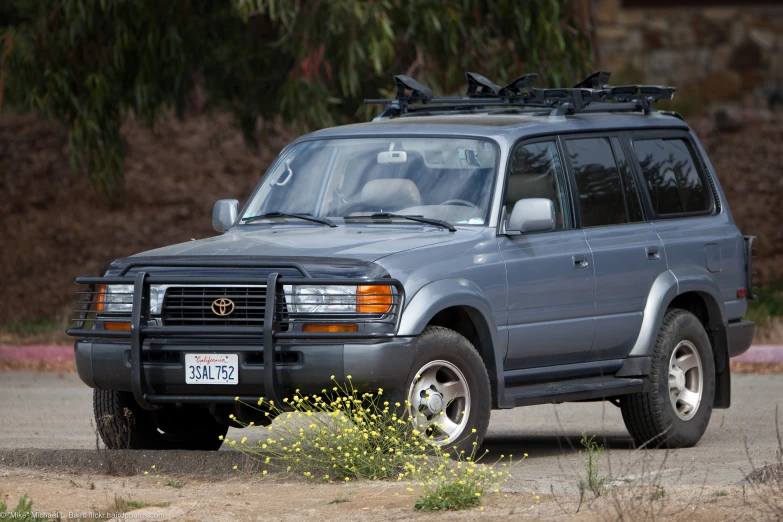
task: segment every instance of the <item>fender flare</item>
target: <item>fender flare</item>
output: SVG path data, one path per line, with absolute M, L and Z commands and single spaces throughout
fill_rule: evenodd
M 462 278 L 450 278 L 431 282 L 421 288 L 408 300 L 401 317 L 398 336 L 417 336 L 422 332 L 437 313 L 447 308 L 456 307 L 467 308 L 470 318 L 476 325 L 484 347 L 482 354 L 497 401 L 502 402 L 504 393 L 502 364 L 505 356 L 505 346 L 502 341 L 489 303 L 480 287 L 472 281 Z
M 718 284 L 705 268 L 692 266 L 684 266 L 667 270 L 658 276 L 651 287 L 643 313 L 643 320 L 639 335 L 628 357 L 638 357 L 649 356 L 666 312 L 671 302 L 679 295 L 690 292 L 700 293 L 707 306 L 710 319 L 708 330 L 725 327 L 726 323 L 724 305 Z

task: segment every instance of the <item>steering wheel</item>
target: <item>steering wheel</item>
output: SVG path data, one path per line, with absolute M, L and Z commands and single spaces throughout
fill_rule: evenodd
M 452 205 L 467 206 L 475 209 L 480 212 L 484 212 L 481 208 L 474 204 L 466 200 L 458 199 L 449 199 L 439 204 L 444 205 Z

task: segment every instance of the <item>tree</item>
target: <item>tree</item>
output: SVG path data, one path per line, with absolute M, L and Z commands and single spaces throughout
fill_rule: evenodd
M 301 130 L 366 118 L 377 109 L 361 108 L 361 98 L 392 95 L 391 75 L 409 73 L 443 94 L 464 90 L 464 71 L 477 71 L 501 84 L 525 72 L 538 72 L 544 84 L 569 85 L 589 69 L 588 41 L 576 22 L 569 0 L 300 0 L 5 0 L 0 5 L 0 101 L 21 109 L 39 111 L 64 125 L 69 133 L 71 168 L 85 171 L 98 189 L 109 193 L 121 179 L 125 147 L 119 128 L 129 111 L 153 125 L 164 112 L 172 109 L 182 117 L 195 91 L 201 93 L 207 109 L 231 110 L 249 145 L 255 145 L 258 120 L 270 124 L 277 116 Z

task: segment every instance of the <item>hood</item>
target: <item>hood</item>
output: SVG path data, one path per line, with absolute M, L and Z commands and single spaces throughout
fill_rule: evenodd
M 223 235 L 169 246 L 141 253 L 136 256 L 242 256 L 332 258 L 350 258 L 370 262 L 398 252 L 471 237 L 479 233 L 479 227 L 463 227 L 452 233 L 444 229 L 427 226 L 415 226 L 396 224 L 372 225 L 342 224 L 335 229 L 324 226 L 291 225 L 267 226 L 247 225 L 233 228 Z

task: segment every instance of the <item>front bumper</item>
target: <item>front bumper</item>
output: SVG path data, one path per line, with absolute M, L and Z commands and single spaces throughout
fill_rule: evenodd
M 117 276 L 76 278 L 77 284 L 89 285 L 87 291 L 79 292 L 81 308 L 75 326 L 66 332 L 70 335 L 83 338 L 75 343 L 77 367 L 82 380 L 92 387 L 131 391 L 138 404 L 146 409 L 154 409 L 157 404 L 195 402 L 212 403 L 233 401 L 236 396 L 255 402 L 262 397 L 282 407 L 284 398 L 295 390 L 320 391 L 331 384 L 331 374 L 337 379 L 351 374 L 357 384 L 382 387 L 403 382 L 409 368 L 408 353 L 394 347 L 412 347 L 411 339 L 396 336 L 404 300 L 404 289 L 399 281 L 389 278 L 315 278 L 299 263 L 272 263 L 250 260 L 213 260 L 197 261 L 179 260 L 129 263 Z M 150 309 L 150 287 L 154 285 L 246 285 L 266 287 L 264 305 L 245 308 L 263 316 L 261 324 L 237 326 L 250 321 L 241 317 L 233 325 L 167 326 L 152 320 Z M 304 314 L 289 310 L 282 289 L 293 284 L 330 285 L 336 282 L 345 285 L 384 285 L 395 289 L 389 293 L 391 301 L 387 312 L 366 315 L 329 313 L 307 319 L 308 324 L 359 323 L 354 332 L 303 332 L 295 318 Z M 239 385 L 186 385 L 183 360 L 185 353 L 236 353 L 240 355 Z M 101 285 L 132 285 L 132 310 L 125 331 L 110 331 L 88 326 L 90 322 L 101 322 L 98 295 L 105 295 Z M 294 269 L 300 276 L 283 276 L 276 270 L 263 277 L 244 274 L 212 276 L 159 274 L 142 269 L 131 276 L 127 270 L 144 266 L 179 268 L 207 267 L 215 269 Z
M 171 339 L 164 342 L 148 342 L 142 348 L 142 362 L 146 399 L 151 403 L 189 402 L 198 403 L 233 402 L 237 396 L 256 401 L 261 397 L 270 397 L 264 383 L 263 347 L 247 344 L 227 344 L 225 340 L 213 342 Z M 339 383 L 345 382 L 348 375 L 355 386 L 369 389 L 380 388 L 394 390 L 405 382 L 415 356 L 415 338 L 396 337 L 385 341 L 361 343 L 355 342 L 306 343 L 302 342 L 280 343 L 276 345 L 276 374 L 284 395 L 290 397 L 298 388 L 303 394 L 316 393 L 334 386 L 331 376 Z M 78 374 L 84 383 L 94 388 L 132 392 L 131 343 L 105 339 L 90 340 L 80 340 L 75 343 L 75 357 Z M 238 385 L 185 384 L 184 353 L 215 354 L 230 353 L 239 355 Z

